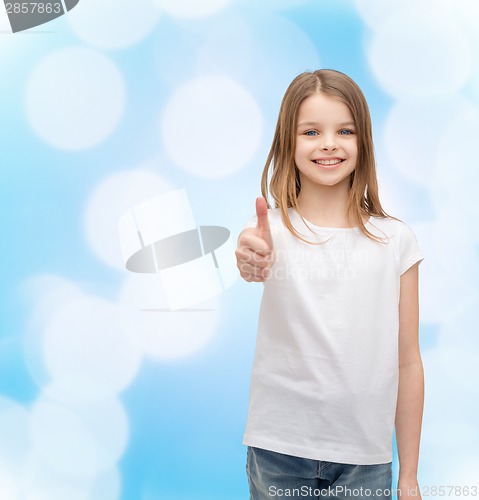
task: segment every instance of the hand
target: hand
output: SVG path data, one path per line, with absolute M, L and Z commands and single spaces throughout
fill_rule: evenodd
M 420 489 L 417 480 L 415 479 L 408 480 L 400 478 L 398 482 L 398 490 L 397 494 L 398 500 L 422 500 Z
M 270 268 L 274 262 L 273 251 L 273 242 L 270 229 L 268 217 L 268 210 L 266 200 L 262 197 L 256 198 L 256 212 L 258 220 L 256 228 L 249 228 L 242 231 L 238 239 L 238 246 L 235 252 L 238 268 L 243 279 L 248 282 L 264 282 L 269 276 Z

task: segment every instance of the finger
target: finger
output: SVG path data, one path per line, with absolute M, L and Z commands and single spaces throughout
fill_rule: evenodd
M 273 248 L 272 247 L 272 240 L 269 222 L 268 215 L 268 208 L 267 203 L 264 197 L 257 197 L 256 200 L 256 212 L 258 221 L 257 222 L 257 230 L 259 235 L 263 240 L 267 242 L 269 249 Z
M 272 252 L 272 248 L 265 239 L 258 234 L 253 233 L 249 233 L 244 235 L 239 243 L 238 248 L 244 248 L 261 255 L 265 256 L 269 256 Z
M 238 263 L 238 268 L 242 273 L 257 276 L 262 276 L 262 274 L 265 268 L 256 267 L 246 263 L 240 263 L 239 265 Z
M 236 250 L 235 252 L 238 264 L 248 264 L 254 267 L 262 269 L 269 266 L 273 263 L 273 254 L 264 255 L 260 253 L 253 251 L 250 249 L 245 247 Z
M 241 278 L 242 277 L 248 281 L 265 281 L 271 277 L 271 267 L 261 268 L 256 268 L 245 264 L 243 265 L 239 265 L 238 268 L 240 271 Z
M 245 281 L 250 282 L 261 282 L 265 281 L 265 279 L 261 277 L 255 276 L 257 275 L 241 274 L 242 277 Z

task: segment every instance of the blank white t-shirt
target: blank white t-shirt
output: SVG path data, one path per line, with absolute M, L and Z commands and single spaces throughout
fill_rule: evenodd
M 398 385 L 398 344 L 400 275 L 423 259 L 413 231 L 404 223 L 393 219 L 371 217 L 367 223 L 368 230 L 379 236 L 387 236 L 386 243 L 378 243 L 368 238 L 357 228 L 320 228 L 308 222 L 316 234 L 311 233 L 295 209 L 289 208 L 290 220 L 303 236 L 312 241 L 326 241 L 323 245 L 313 246 L 303 242 L 290 233 L 282 221 L 280 208 L 269 209 L 268 216 L 272 234 L 275 258 L 270 277 L 265 281 L 260 310 L 255 354 L 251 377 L 249 410 L 243 444 L 299 457 L 332 462 L 362 465 L 392 462 L 392 445 Z M 257 220 L 255 215 L 244 227 L 255 227 Z

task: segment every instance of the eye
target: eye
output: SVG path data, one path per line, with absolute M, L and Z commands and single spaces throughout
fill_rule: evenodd
M 342 135 L 350 135 L 354 134 L 354 131 L 353 131 L 349 129 L 343 129 L 339 131 L 339 134 Z
M 317 135 L 317 131 L 313 130 L 309 130 L 304 133 L 307 136 L 313 136 Z

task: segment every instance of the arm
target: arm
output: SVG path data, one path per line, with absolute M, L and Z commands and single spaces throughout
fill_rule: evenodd
M 424 397 L 424 375 L 419 346 L 418 330 L 419 316 L 418 283 L 418 263 L 404 273 L 400 279 L 399 328 L 399 386 L 395 421 L 397 446 L 400 465 L 398 487 L 402 492 L 401 496 L 408 496 L 408 490 L 416 487 L 416 498 L 420 498 L 419 490 L 417 484 L 417 476 Z

